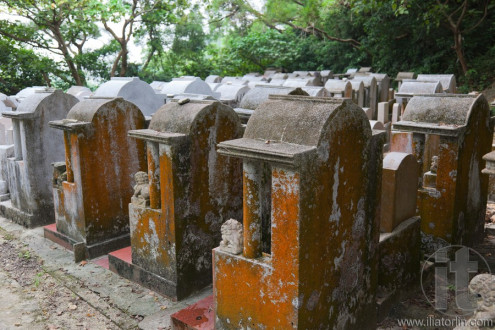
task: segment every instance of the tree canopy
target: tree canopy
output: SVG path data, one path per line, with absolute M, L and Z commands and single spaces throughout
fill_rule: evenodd
M 204 77 L 210 74 L 239 75 L 254 71 L 261 72 L 270 66 L 289 71 L 330 69 L 337 73 L 350 67 L 371 66 L 375 72 L 385 72 L 392 76 L 401 71 L 414 71 L 420 73 L 455 73 L 463 91 L 483 88 L 493 83 L 495 76 L 495 2 L 488 0 L 268 0 L 259 2 L 239 0 L 205 0 L 200 2 L 163 0 L 0 0 L 0 8 L 5 14 L 0 17 L 0 87 L 2 92 L 13 93 L 24 87 L 39 84 L 55 85 L 63 88 L 73 84 L 93 86 L 98 82 L 113 76 L 139 76 L 147 81 L 166 80 L 183 75 L 194 75 Z M 142 59 L 130 61 L 129 55 L 131 42 L 141 50 Z

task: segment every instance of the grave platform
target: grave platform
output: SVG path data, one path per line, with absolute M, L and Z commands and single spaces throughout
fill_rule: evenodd
M 99 257 L 122 247 L 130 244 L 130 239 L 129 234 L 127 234 L 92 245 L 87 245 L 83 242 L 78 242 L 64 234 L 57 231 L 55 223 L 50 225 L 44 226 L 44 237 L 60 245 L 74 253 L 74 260 L 76 263 L 86 259 L 93 259 Z
M 213 294 L 171 315 L 172 325 L 173 329 L 178 330 L 213 330 L 215 321 L 214 299 Z
M 132 263 L 132 257 L 131 246 L 126 247 L 109 253 L 108 255 L 109 269 L 120 276 L 137 283 L 149 289 L 171 298 L 173 301 L 177 301 L 177 298 L 181 299 L 184 297 L 177 297 L 177 288 L 176 284 L 160 276 L 148 271 L 137 265 Z
M 34 216 L 23 211 L 13 206 L 10 199 L 0 202 L 0 215 L 16 223 L 28 228 L 33 228 L 41 225 L 36 222 Z

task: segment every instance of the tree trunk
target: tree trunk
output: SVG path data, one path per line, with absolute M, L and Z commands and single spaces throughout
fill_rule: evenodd
M 122 44 L 122 59 L 121 64 L 120 77 L 124 77 L 126 74 L 128 66 L 128 57 L 127 42 L 124 42 L 124 44 Z
M 64 59 L 67 64 L 73 78 L 74 78 L 76 85 L 81 86 L 83 86 L 85 81 L 84 82 L 84 77 L 81 76 L 72 58 L 69 53 L 67 46 L 60 31 L 58 26 L 56 26 L 51 29 L 56 39 L 60 49 L 63 55 Z
M 462 35 L 461 33 L 458 29 L 452 32 L 454 32 L 454 40 L 455 38 L 454 48 L 456 52 L 457 56 L 458 59 L 462 68 L 463 73 L 465 76 L 468 70 L 462 47 Z

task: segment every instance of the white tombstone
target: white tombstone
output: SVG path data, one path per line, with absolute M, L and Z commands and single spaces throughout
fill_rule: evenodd
M 377 120 L 385 124 L 389 122 L 389 103 L 387 102 L 382 102 L 378 103 L 378 109 Z
M 94 97 L 99 98 L 103 97 L 108 98 L 122 97 L 123 99 L 131 102 L 138 106 L 145 116 L 149 116 L 156 112 L 164 103 L 163 97 L 160 97 L 149 84 L 141 80 L 137 77 L 112 77 L 110 80 L 99 86 L 99 88 L 93 93 Z
M 73 95 L 81 101 L 93 95 L 93 93 L 89 88 L 82 86 L 72 86 L 67 90 L 67 94 Z
M 420 74 L 416 77 L 418 81 L 427 81 L 431 82 L 438 81 L 442 86 L 444 92 L 449 93 L 456 93 L 456 82 L 455 75 L 451 74 Z
M 241 100 L 244 96 L 250 89 L 249 87 L 244 85 L 223 84 L 218 87 L 216 91 L 220 94 L 220 101 L 234 108 L 238 106 Z
M 220 83 L 222 81 L 222 77 L 218 75 L 208 75 L 210 76 L 206 77 L 205 82 L 208 83 Z
M 331 97 L 331 95 L 325 87 L 317 86 L 305 86 L 300 88 L 309 94 L 309 96 L 318 97 Z
M 212 91 L 212 90 L 208 84 L 199 78 L 190 79 L 180 78 L 174 78 L 171 82 L 166 85 L 161 91 L 161 93 L 167 95 L 167 97 L 171 95 L 172 96 L 179 94 L 189 93 L 190 94 L 197 94 L 208 95 L 212 96 L 216 99 L 218 99 L 220 94 Z
M 343 97 L 352 99 L 353 91 L 351 83 L 349 82 L 350 81 L 344 80 L 331 79 L 327 81 L 325 85 L 325 89 L 330 93 L 330 96 L 335 97 L 341 98 Z

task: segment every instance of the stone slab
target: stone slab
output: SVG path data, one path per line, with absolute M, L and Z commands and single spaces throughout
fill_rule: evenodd
M 78 242 L 63 234 L 57 231 L 55 223 L 50 225 L 44 226 L 44 237 L 60 245 L 74 253 L 74 262 L 79 262 L 86 259 L 93 259 L 99 257 L 122 247 L 130 244 L 130 238 L 128 234 L 107 240 L 100 243 L 88 246 L 83 242 Z
M 38 226 L 41 224 L 36 223 L 36 220 L 33 215 L 24 212 L 19 209 L 15 208 L 12 204 L 10 200 L 5 200 L 7 201 L 0 202 L 0 215 L 16 223 L 24 226 L 28 228 L 33 228 Z
M 175 301 L 184 297 L 177 297 L 177 288 L 175 284 L 162 277 L 148 271 L 137 265 L 132 263 L 131 246 L 126 247 L 112 252 L 108 254 L 109 262 L 109 269 L 120 276 L 137 283 L 149 289 L 157 292 L 170 298 Z
M 215 313 L 214 306 L 214 296 L 210 295 L 194 304 L 187 307 L 171 315 L 173 329 L 178 330 L 190 330 L 194 329 L 203 330 L 213 330 L 214 328 Z

